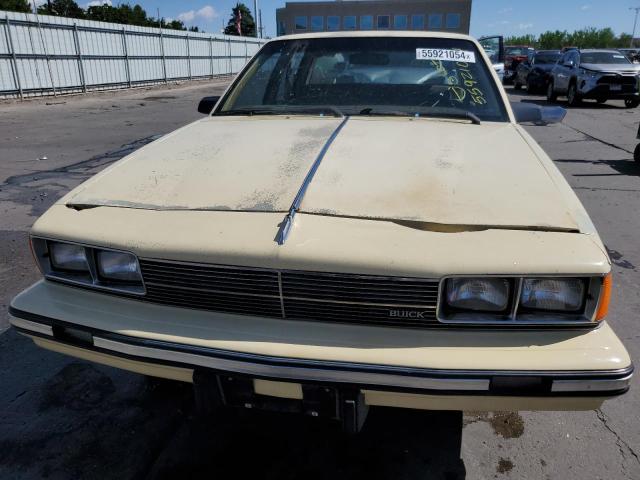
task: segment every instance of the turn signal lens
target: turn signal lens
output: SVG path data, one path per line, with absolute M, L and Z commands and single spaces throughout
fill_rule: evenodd
M 612 284 L 612 274 L 610 273 L 604 277 L 600 294 L 600 300 L 599 298 L 598 308 L 595 319 L 597 321 L 601 321 L 607 316 L 609 308 L 611 298 Z

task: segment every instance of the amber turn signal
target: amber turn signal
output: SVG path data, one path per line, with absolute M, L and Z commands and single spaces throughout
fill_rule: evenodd
M 612 282 L 612 274 L 610 273 L 603 278 L 603 282 L 598 305 L 598 308 L 595 319 L 597 321 L 601 321 L 607 316 L 610 302 L 611 298 Z

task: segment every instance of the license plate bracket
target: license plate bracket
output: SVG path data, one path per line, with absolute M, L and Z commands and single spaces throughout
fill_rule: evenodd
M 313 384 L 302 384 L 303 399 L 298 399 L 274 397 L 255 393 L 253 378 L 240 375 L 227 374 L 200 369 L 196 369 L 193 376 L 194 390 L 197 410 L 201 413 L 210 414 L 222 407 L 234 407 L 284 413 L 294 413 L 340 421 L 345 431 L 356 434 L 362 428 L 368 412 L 368 408 L 359 389 L 355 388 Z

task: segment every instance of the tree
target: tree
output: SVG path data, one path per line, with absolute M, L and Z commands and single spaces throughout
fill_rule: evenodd
M 0 0 L 0 10 L 28 13 L 32 12 L 31 6 L 27 0 Z
M 528 35 L 508 37 L 504 40 L 506 45 L 516 45 L 535 46 L 537 42 L 535 35 Z
M 538 41 L 538 48 L 545 50 L 555 50 L 563 48 L 564 46 L 568 46 L 569 40 L 568 41 L 569 35 L 567 31 L 555 30 L 557 31 L 548 31 L 540 35 Z
M 616 40 L 615 44 L 615 48 L 629 48 L 632 42 L 632 36 L 633 35 L 625 33 L 621 33 Z
M 256 26 L 252 15 L 248 7 L 242 3 L 238 3 L 236 7 L 232 8 L 232 14 L 224 31 L 225 34 L 238 36 L 239 35 L 256 37 Z M 238 16 L 241 16 L 241 33 L 238 32 L 237 25 Z
M 51 0 L 41 6 L 37 10 L 39 14 L 68 17 L 81 19 L 85 17 L 85 11 L 73 0 Z

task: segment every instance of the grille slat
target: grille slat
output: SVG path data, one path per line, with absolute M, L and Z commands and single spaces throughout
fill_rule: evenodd
M 145 301 L 167 305 L 222 312 L 280 318 L 374 325 L 415 327 L 438 326 L 436 314 L 439 286 L 438 281 L 413 278 L 298 271 L 279 271 L 260 268 L 251 268 L 169 262 L 154 260 L 141 260 L 140 264 L 146 289 Z

